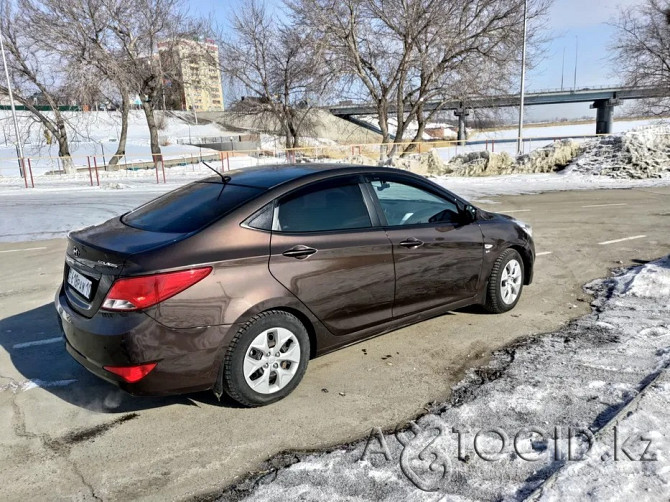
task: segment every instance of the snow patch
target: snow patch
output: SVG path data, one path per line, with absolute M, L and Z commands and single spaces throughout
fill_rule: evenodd
M 134 188 L 130 185 L 118 182 L 113 182 L 111 183 L 107 183 L 101 186 L 102 189 L 119 190 L 123 189 L 127 189 Z
M 385 451 L 376 434 L 331 453 L 297 455 L 298 463 L 247 479 L 222 496 L 252 501 L 308 499 L 351 500 L 490 500 L 546 500 L 666 500 L 670 474 L 670 432 L 666 426 L 670 421 L 670 346 L 666 337 L 657 335 L 666 331 L 670 308 L 665 290 L 646 287 L 670 280 L 670 259 L 664 259 L 617 272 L 614 277 L 592 282 L 584 288 L 594 295 L 593 312 L 554 333 L 532 337 L 496 352 L 487 366 L 471 370 L 463 381 L 454 387 L 450 402 L 435 405 L 429 413 L 394 434 L 384 434 Z M 568 427 L 581 428 L 585 433 L 573 435 L 572 460 L 567 460 Z M 618 462 L 614 457 L 614 425 L 618 432 Z M 646 461 L 639 461 L 647 443 L 638 440 L 651 441 Z M 632 459 L 622 457 L 622 445 L 627 447 Z M 369 441 L 375 454 L 365 454 Z M 630 292 L 644 290 L 645 297 Z M 587 431 L 594 439 L 590 447 Z

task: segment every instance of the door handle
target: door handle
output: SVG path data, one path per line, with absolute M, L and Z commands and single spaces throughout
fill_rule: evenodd
M 283 252 L 282 254 L 287 257 L 290 257 L 298 259 L 304 259 L 313 254 L 317 252 L 317 249 L 316 249 L 302 245 L 297 245 L 290 249 Z
M 423 245 L 425 243 L 424 242 L 418 239 L 414 238 L 409 238 L 405 240 L 404 240 L 399 243 L 399 245 L 410 249 L 417 248 Z

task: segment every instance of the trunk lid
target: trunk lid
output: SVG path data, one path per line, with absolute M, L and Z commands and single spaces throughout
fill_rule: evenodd
M 68 302 L 72 308 L 85 317 L 90 318 L 97 312 L 115 279 L 121 275 L 127 258 L 135 254 L 167 245 L 183 238 L 187 234 L 164 233 L 142 230 L 125 225 L 120 218 L 115 218 L 100 225 L 89 227 L 69 234 L 65 262 L 63 282 Z

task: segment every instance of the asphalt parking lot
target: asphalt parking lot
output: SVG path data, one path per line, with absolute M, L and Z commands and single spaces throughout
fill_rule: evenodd
M 641 189 L 564 192 L 492 198 L 481 207 L 511 214 L 533 225 L 537 252 L 535 281 L 525 292 L 515 311 L 494 317 L 469 308 L 390 333 L 312 361 L 301 385 L 287 399 L 266 408 L 243 409 L 224 399 L 220 404 L 209 392 L 173 398 L 133 398 L 88 374 L 67 355 L 60 339 L 52 299 L 62 274 L 65 239 L 0 244 L 0 468 L 2 472 L 1 500 L 50 499 L 64 498 L 116 500 L 138 499 L 179 500 L 215 493 L 256 467 L 265 459 L 280 451 L 322 448 L 366 436 L 373 427 L 391 428 L 419 414 L 426 403 L 443 400 L 468 368 L 483 362 L 491 351 L 525 335 L 550 331 L 589 310 L 588 298 L 580 287 L 589 280 L 607 275 L 609 268 L 666 256 L 670 249 L 670 187 Z

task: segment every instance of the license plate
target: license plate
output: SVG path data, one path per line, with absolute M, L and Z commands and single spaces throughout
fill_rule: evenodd
M 68 284 L 87 299 L 90 299 L 90 297 L 92 282 L 74 269 L 70 268 L 68 276 Z

